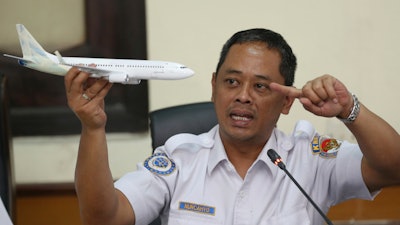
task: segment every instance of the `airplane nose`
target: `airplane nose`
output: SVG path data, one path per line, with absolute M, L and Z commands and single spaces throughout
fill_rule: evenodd
M 194 75 L 195 72 L 191 69 L 190 68 L 186 68 L 184 72 L 186 77 L 190 77 L 190 76 Z

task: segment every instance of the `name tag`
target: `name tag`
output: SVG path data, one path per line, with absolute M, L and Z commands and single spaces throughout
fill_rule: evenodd
M 179 204 L 179 208 L 180 210 L 184 210 L 193 212 L 205 214 L 214 216 L 215 214 L 215 207 L 213 207 L 205 205 L 198 204 L 186 202 L 180 202 Z

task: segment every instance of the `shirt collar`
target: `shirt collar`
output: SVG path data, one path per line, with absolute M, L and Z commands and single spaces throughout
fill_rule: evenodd
M 264 147 L 257 160 L 255 161 L 262 161 L 268 166 L 271 171 L 277 171 L 276 168 L 278 168 L 271 160 L 268 155 L 267 152 L 271 149 L 275 150 L 285 163 L 287 159 L 289 151 L 293 149 L 294 143 L 292 137 L 286 135 L 282 132 L 276 128 L 275 128 L 272 133 L 270 138 L 267 143 Z
M 269 149 L 273 149 L 279 153 L 284 161 L 287 156 L 287 152 L 292 148 L 293 144 L 290 138 L 286 137 L 282 132 L 275 128 L 272 133 L 268 141 L 264 147 L 262 151 L 253 165 L 260 161 L 265 163 L 272 171 L 276 171 L 277 166 L 273 164 L 267 154 Z M 210 174 L 215 168 L 219 163 L 225 160 L 228 161 L 226 153 L 219 134 L 219 125 L 217 129 L 213 129 L 214 133 L 212 134 L 214 137 L 214 146 L 211 148 L 208 163 L 208 173 Z

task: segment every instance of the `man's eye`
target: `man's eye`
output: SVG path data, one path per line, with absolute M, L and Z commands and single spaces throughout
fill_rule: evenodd
M 257 89 L 265 89 L 268 87 L 266 85 L 262 84 L 256 84 Z
M 255 87 L 258 91 L 265 92 L 269 90 L 269 86 L 270 85 L 266 84 L 259 83 L 255 85 Z
M 228 79 L 225 81 L 229 84 L 233 85 L 237 83 L 238 82 L 234 79 Z

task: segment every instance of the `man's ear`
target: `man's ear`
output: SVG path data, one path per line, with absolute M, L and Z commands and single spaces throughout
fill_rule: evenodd
M 211 101 L 214 102 L 215 91 L 216 85 L 216 78 L 217 80 L 216 75 L 216 74 L 215 71 L 212 75 L 211 86 L 212 84 L 212 92 Z
M 289 112 L 291 108 L 292 104 L 293 105 L 295 98 L 293 97 L 285 96 L 285 100 L 284 105 L 282 109 L 282 112 L 281 113 L 285 115 L 289 114 Z

